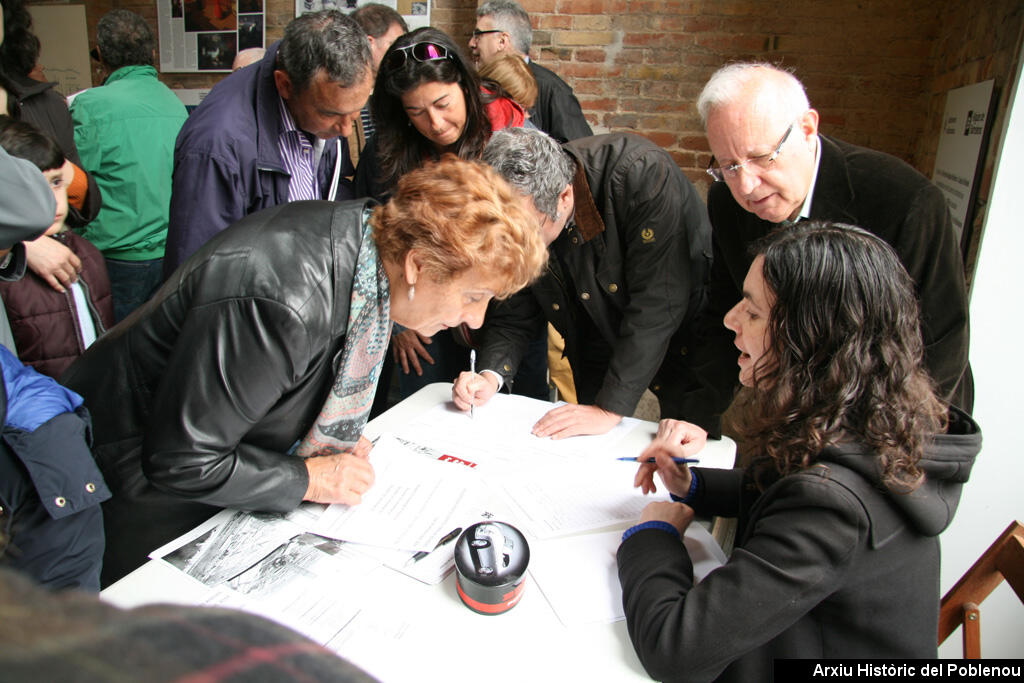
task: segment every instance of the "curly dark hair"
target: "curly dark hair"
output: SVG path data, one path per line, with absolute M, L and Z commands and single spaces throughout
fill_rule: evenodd
M 465 99 L 467 120 L 462 136 L 446 150 L 463 159 L 479 159 L 491 133 L 491 126 L 485 107 L 487 101 L 481 91 L 482 82 L 459 48 L 447 34 L 433 27 L 422 27 L 398 38 L 383 57 L 370 103 L 376 129 L 375 142 L 382 184 L 393 189 L 399 177 L 421 165 L 424 160 L 438 156 L 434 146 L 411 125 L 401 100 L 402 95 L 425 83 L 457 83 Z M 449 58 L 423 62 L 408 57 L 397 67 L 388 67 L 399 50 L 418 43 L 430 43 L 446 48 Z M 489 81 L 486 87 L 498 95 L 503 94 Z
M 774 299 L 768 321 L 769 349 L 754 369 L 753 386 L 741 393 L 750 409 L 738 429 L 753 451 L 769 458 L 778 474 L 788 474 L 812 465 L 826 446 L 852 441 L 861 443 L 877 454 L 882 481 L 892 491 L 905 492 L 915 489 L 924 477 L 917 465 L 929 436 L 945 427 L 946 407 L 935 395 L 933 384 L 922 364 L 923 346 L 920 333 L 919 306 L 912 281 L 892 248 L 880 238 L 860 228 L 835 223 L 803 222 L 774 232 L 752 245 L 752 254 L 763 257 L 763 278 Z
M 156 41 L 150 26 L 142 16 L 129 10 L 117 9 L 109 12 L 100 19 L 97 25 L 97 44 L 101 60 L 111 72 L 127 66 L 144 65 L 153 66 Z
M 0 63 L 5 71 L 13 75 L 25 77 L 36 65 L 40 52 L 40 41 L 32 30 L 32 19 L 22 0 L 2 0 L 4 32 L 4 36 L 0 52 Z

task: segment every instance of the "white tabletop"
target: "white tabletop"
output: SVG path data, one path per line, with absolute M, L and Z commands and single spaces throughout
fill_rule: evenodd
M 374 614 L 394 617 L 367 621 L 365 628 L 337 648 L 339 652 L 384 682 L 417 680 L 486 681 L 564 681 L 575 680 L 610 681 L 648 680 L 634 652 L 623 621 L 564 626 L 538 587 L 527 583 L 521 602 L 504 614 L 490 616 L 478 614 L 464 607 L 457 594 L 453 574 L 437 585 L 425 585 L 381 566 L 388 575 L 384 590 L 372 597 Z M 163 561 L 151 561 L 103 591 L 101 598 L 124 608 L 155 602 L 196 603 L 202 601 L 202 585 Z M 451 384 L 431 384 L 369 423 L 365 433 L 370 437 L 396 429 L 429 409 L 450 400 Z M 618 442 L 615 455 L 637 456 L 656 431 L 657 423 L 643 422 Z M 725 439 L 711 442 L 700 455 L 702 466 L 732 467 L 736 444 Z

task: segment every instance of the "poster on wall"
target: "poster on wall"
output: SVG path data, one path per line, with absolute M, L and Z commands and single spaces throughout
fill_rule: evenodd
M 986 147 L 992 109 L 994 89 L 994 79 L 955 89 L 948 92 L 932 180 L 945 195 L 959 243 L 965 250 L 970 241 L 970 227 L 973 223 L 974 209 L 978 182 L 983 165 L 983 151 Z
M 265 47 L 265 15 L 264 0 L 157 0 L 158 24 L 160 40 L 160 71 L 165 72 L 229 72 L 236 54 L 243 49 Z
M 430 25 L 430 0 L 378 0 L 376 4 L 383 4 L 396 10 L 405 20 L 410 30 Z M 349 13 L 358 7 L 375 0 L 295 0 L 295 15 L 300 16 L 305 13 L 314 12 L 326 9 L 337 9 Z
M 67 97 L 92 86 L 92 81 L 85 7 L 81 5 L 27 5 L 26 8 L 32 16 L 33 31 L 40 41 L 41 49 L 38 63 L 43 67 L 45 80 L 58 82 L 56 90 Z

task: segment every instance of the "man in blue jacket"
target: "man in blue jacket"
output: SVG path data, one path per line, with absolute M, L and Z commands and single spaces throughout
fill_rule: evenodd
M 247 215 L 271 206 L 304 199 L 350 199 L 352 194 L 348 178 L 354 173 L 346 142 L 373 87 L 374 73 L 371 51 L 365 33 L 354 20 L 334 10 L 303 15 L 287 25 L 283 39 L 270 47 L 261 62 L 235 72 L 216 85 L 185 123 L 175 147 L 169 229 L 164 262 L 165 278 L 214 235 Z

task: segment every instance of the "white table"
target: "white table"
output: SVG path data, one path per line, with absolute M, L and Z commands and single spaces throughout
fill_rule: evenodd
M 436 586 L 427 586 L 382 567 L 378 570 L 393 573 L 396 580 L 389 581 L 386 595 L 374 596 L 374 610 L 387 609 L 410 635 L 401 642 L 401 651 L 369 653 L 365 647 L 339 651 L 382 681 L 439 680 L 462 681 L 649 681 L 633 651 L 624 621 L 564 627 L 537 586 L 527 584 L 522 600 L 510 612 L 493 616 L 480 615 L 466 608 L 458 598 L 453 574 Z M 151 561 L 102 592 L 102 599 L 125 608 L 155 602 L 195 603 L 199 600 L 195 582 L 163 561 Z M 371 422 L 365 432 L 370 438 L 395 429 L 421 413 L 450 399 L 451 384 L 431 384 Z M 636 456 L 650 440 L 658 424 L 646 421 L 619 441 L 616 455 Z M 725 439 L 711 442 L 700 457 L 702 466 L 732 467 L 736 444 Z

